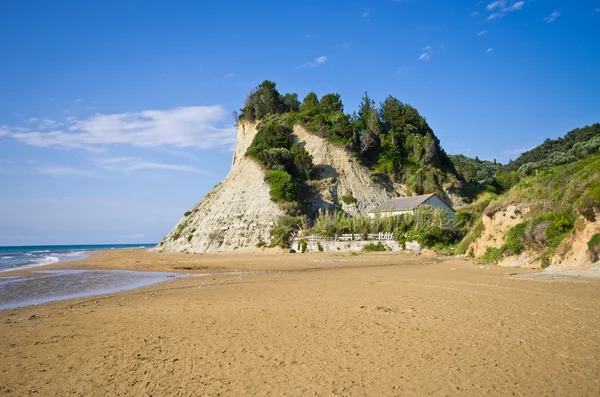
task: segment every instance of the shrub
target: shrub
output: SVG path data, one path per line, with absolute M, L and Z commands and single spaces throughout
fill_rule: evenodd
M 319 252 L 323 252 L 324 250 L 324 249 L 320 242 L 317 242 L 317 247 Z
M 189 216 L 190 214 L 191 216 L 192 211 L 186 211 L 184 214 L 185 217 Z
M 251 144 L 247 149 L 246 154 L 256 159 L 262 160 L 263 153 L 274 148 L 282 148 L 289 149 L 291 145 L 291 140 L 290 136 L 292 129 L 276 120 L 268 120 L 258 125 L 258 131 Z
M 598 233 L 591 237 L 587 244 L 588 248 L 588 254 L 592 262 L 597 262 L 600 258 L 600 233 Z
M 387 250 L 387 248 L 380 242 L 376 243 L 378 244 L 371 243 L 367 244 L 363 247 L 363 251 L 366 252 L 382 252 Z
M 483 264 L 497 264 L 500 260 L 502 258 L 502 254 L 499 248 L 488 247 L 486 250 L 485 254 L 483 256 L 479 258 L 479 262 Z
M 351 205 L 356 203 L 357 201 L 353 196 L 349 195 L 345 195 L 343 196 L 342 197 L 342 201 L 347 205 Z
M 501 248 L 502 253 L 508 255 L 515 255 L 520 253 L 524 249 L 525 231 L 529 222 L 523 222 L 515 226 L 510 229 L 507 234 L 507 238 L 505 244 Z
M 290 174 L 285 171 L 277 170 L 267 172 L 265 179 L 271 187 L 270 190 L 270 196 L 272 201 L 287 201 L 292 202 L 296 200 L 296 184 Z
M 299 248 L 301 253 L 305 253 L 307 250 L 307 244 L 306 240 L 302 239 L 299 243 Z
M 267 244 L 261 239 L 260 239 L 256 245 L 257 248 L 261 248 L 266 247 Z
M 480 237 L 485 228 L 481 217 L 474 225 L 467 235 L 466 235 L 458 245 L 456 249 L 456 254 L 461 255 L 466 253 L 469 247 L 473 241 Z
M 470 213 L 466 212 L 460 212 L 460 211 L 455 214 L 454 223 L 455 227 L 460 228 L 466 228 L 471 224 L 472 220 L 472 216 Z
M 284 148 L 270 148 L 261 152 L 260 158 L 269 170 L 277 170 L 288 171 L 292 170 L 293 161 L 293 157 L 291 153 L 288 149 Z

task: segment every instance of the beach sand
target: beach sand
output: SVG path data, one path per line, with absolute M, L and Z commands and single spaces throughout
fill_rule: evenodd
M 85 260 L 43 267 L 47 269 L 69 268 L 180 271 L 192 276 L 132 291 L 0 312 L 0 395 L 85 396 L 237 396 L 288 395 L 295 396 L 552 395 L 600 395 L 600 281 L 586 281 L 518 279 L 506 274 L 524 274 L 524 270 L 480 266 L 470 260 L 396 254 L 340 255 L 325 254 L 285 255 L 279 252 L 206 255 L 157 254 L 141 250 L 122 250 L 98 253 Z M 199 276 L 210 271 L 219 274 Z

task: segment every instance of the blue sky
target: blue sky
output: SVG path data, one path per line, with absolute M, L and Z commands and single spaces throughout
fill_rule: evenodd
M 347 112 L 355 110 L 365 90 L 379 102 L 390 94 L 416 107 L 427 119 L 447 151 L 505 162 L 550 137 L 561 136 L 569 130 L 600 121 L 600 1 L 517 0 L 459 1 L 430 0 L 209 2 L 187 1 L 53 1 L 3 0 L 0 7 L 0 245 L 157 242 L 185 212 L 228 174 L 235 137 L 231 112 L 239 108 L 250 89 L 265 79 L 275 80 L 281 92 L 297 92 L 301 98 L 310 91 L 341 93 Z

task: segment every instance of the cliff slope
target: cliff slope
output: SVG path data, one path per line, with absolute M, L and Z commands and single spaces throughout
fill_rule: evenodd
M 245 154 L 257 133 L 257 123 L 249 122 L 241 122 L 238 127 L 238 136 L 231 169 L 226 178 L 184 216 L 156 248 L 160 251 L 171 252 L 188 252 L 193 253 L 231 251 L 243 248 L 255 247 L 260 242 L 269 243 L 271 229 L 285 212 L 279 208 L 277 204 L 270 199 L 269 186 L 265 180 L 265 172 L 259 164 Z M 347 150 L 330 143 L 325 139 L 310 133 L 301 126 L 295 126 L 292 138 L 305 147 L 313 159 L 315 179 L 308 182 L 307 188 L 311 190 L 302 204 L 312 214 L 339 206 L 352 215 L 364 212 L 390 198 L 403 192 L 403 186 L 387 187 L 371 180 L 369 170 L 354 159 Z M 352 197 L 352 204 L 344 203 L 342 196 Z
M 255 123 L 241 123 L 238 128 L 238 135 L 230 172 L 227 177 L 186 214 L 156 248 L 160 251 L 175 252 L 207 252 L 232 251 L 242 247 L 254 246 L 260 241 L 269 242 L 271 227 L 283 213 L 270 198 L 268 185 L 264 180 L 264 173 L 259 164 L 244 155 L 257 132 Z

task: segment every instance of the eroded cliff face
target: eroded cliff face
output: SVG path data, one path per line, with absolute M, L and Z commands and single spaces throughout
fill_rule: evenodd
M 595 221 L 588 221 L 582 215 L 577 219 L 573 233 L 565 237 L 554 253 L 549 259 L 550 265 L 545 271 L 554 272 L 572 270 L 585 270 L 600 266 L 600 262 L 595 263 L 591 260 L 588 250 L 587 243 L 593 235 L 600 233 L 600 212 L 596 211 Z M 530 208 L 531 204 L 525 203 L 514 203 L 490 216 L 483 215 L 483 222 L 484 228 L 479 238 L 474 241 L 468 248 L 467 253 L 477 257 L 483 256 L 488 248 L 499 248 L 505 243 L 509 229 L 524 221 Z M 500 267 L 542 268 L 542 263 L 540 256 L 541 252 L 530 249 L 527 249 L 517 255 L 504 256 L 498 263 Z
M 172 230 L 155 248 L 160 251 L 175 252 L 208 252 L 231 251 L 246 247 L 254 247 L 260 241 L 268 243 L 270 239 L 270 230 L 284 212 L 270 199 L 268 184 L 264 180 L 264 172 L 256 162 L 244 155 L 257 132 L 255 123 L 241 123 L 238 128 L 238 135 L 230 172 L 224 180 L 218 185 L 184 216 Z
M 309 181 L 308 185 L 312 191 L 309 198 L 304 202 L 304 206 L 307 211 L 315 213 L 320 209 L 332 209 L 339 205 L 352 216 L 366 212 L 370 209 L 382 203 L 388 199 L 405 193 L 405 187 L 401 185 L 385 186 L 371 180 L 370 171 L 365 167 L 361 165 L 343 148 L 330 143 L 325 139 L 310 133 L 300 126 L 295 126 L 293 133 L 295 141 L 303 145 L 313 158 L 313 180 Z

